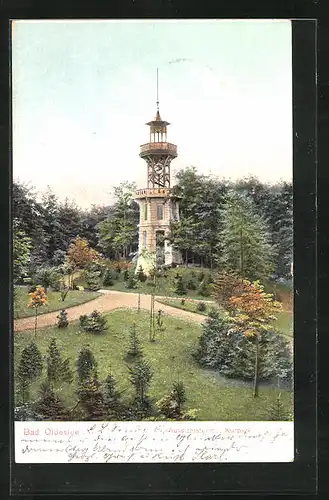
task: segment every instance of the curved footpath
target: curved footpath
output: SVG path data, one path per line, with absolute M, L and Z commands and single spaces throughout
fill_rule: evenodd
M 83 304 L 67 308 L 68 318 L 71 321 L 79 319 L 80 315 L 89 314 L 96 309 L 104 313 L 117 309 L 129 308 L 136 309 L 138 302 L 138 293 L 130 293 L 108 290 L 98 290 L 103 294 L 99 297 Z M 201 323 L 206 319 L 206 316 L 172 307 L 155 301 L 155 307 L 162 310 L 167 314 L 187 321 L 191 321 Z M 38 317 L 38 328 L 55 325 L 59 311 L 42 314 Z M 14 320 L 14 331 L 32 330 L 34 327 L 34 317 L 29 317 Z M 150 305 L 151 295 L 146 295 L 140 294 L 140 305 L 141 309 L 150 310 Z M 164 297 L 157 297 L 160 299 L 166 298 Z

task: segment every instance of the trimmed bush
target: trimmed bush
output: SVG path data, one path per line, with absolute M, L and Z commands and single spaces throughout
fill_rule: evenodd
M 90 314 L 88 315 L 81 315 L 79 319 L 80 325 L 81 328 L 86 331 L 94 333 L 100 333 L 104 332 L 107 328 L 107 323 L 106 319 L 99 311 L 95 310 Z
M 91 270 L 85 273 L 85 278 L 88 289 L 92 291 L 96 291 L 100 289 L 101 285 L 101 281 L 100 272 Z
M 114 281 L 116 280 L 118 276 L 116 272 L 115 271 L 111 269 L 107 269 L 105 272 L 103 279 L 103 285 L 106 286 L 110 286 L 114 285 Z
M 197 311 L 204 312 L 207 310 L 207 305 L 203 302 L 198 302 L 196 306 Z

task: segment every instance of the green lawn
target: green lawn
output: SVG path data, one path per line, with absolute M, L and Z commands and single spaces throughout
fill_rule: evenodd
M 151 396 L 157 400 L 170 390 L 172 382 L 179 380 L 184 382 L 188 395 L 187 408 L 199 408 L 198 420 L 266 420 L 270 404 L 278 393 L 275 387 L 261 387 L 259 398 L 253 399 L 251 387 L 245 387 L 228 381 L 209 371 L 201 369 L 194 360 L 192 355 L 196 348 L 201 331 L 201 326 L 194 323 L 188 323 L 166 315 L 164 321 L 165 331 L 157 334 L 156 342 L 150 343 L 148 339 L 149 316 L 147 312 L 130 310 L 118 310 L 107 314 L 108 332 L 102 335 L 80 332 L 77 322 L 72 323 L 67 329 L 61 330 L 55 327 L 44 328 L 37 331 L 36 342 L 44 355 L 51 337 L 56 337 L 63 356 L 70 358 L 72 367 L 75 362 L 80 348 L 86 345 L 92 350 L 98 363 L 99 376 L 102 381 L 111 372 L 117 380 L 119 389 L 124 390 L 124 398 L 130 397 L 131 393 L 127 365 L 124 359 L 128 342 L 128 326 L 135 322 L 141 339 L 145 357 L 152 365 L 154 373 L 150 389 Z M 16 332 L 14 336 L 15 350 L 14 363 L 18 363 L 21 350 L 35 337 L 32 331 Z M 74 393 L 75 385 L 62 384 L 59 391 L 66 404 L 74 406 L 76 399 Z M 292 407 L 292 391 L 282 391 L 284 406 Z M 31 392 L 33 400 L 36 396 L 37 384 L 33 385 Z
M 206 303 L 206 310 L 204 311 L 198 311 L 197 306 L 198 302 L 196 301 L 185 299 L 184 305 L 181 298 L 178 299 L 176 298 L 167 298 L 165 299 L 158 299 L 157 302 L 173 307 L 187 311 L 192 312 L 206 316 L 208 315 L 209 311 L 210 310 L 217 307 L 215 303 Z
M 207 311 L 197 311 L 197 302 L 190 301 L 186 300 L 184 304 L 181 303 L 181 299 L 169 298 L 167 299 L 161 299 L 157 302 L 173 307 L 187 311 L 207 316 L 210 309 L 218 307 L 215 303 L 211 304 L 207 304 Z M 293 316 L 291 312 L 287 311 L 282 311 L 276 315 L 277 320 L 272 323 L 282 334 L 288 337 L 293 337 Z
M 281 331 L 285 336 L 289 337 L 293 337 L 293 315 L 291 312 L 287 311 L 282 311 L 276 315 L 277 319 L 274 323 L 275 324 L 277 329 Z
M 60 292 L 48 291 L 47 295 L 48 299 L 48 303 L 39 309 L 39 314 L 42 314 L 59 310 L 64 308 L 66 309 L 89 301 L 98 297 L 101 294 L 97 292 L 80 291 L 72 290 L 67 295 L 64 302 L 61 298 Z M 35 313 L 34 309 L 27 307 L 30 300 L 27 287 L 17 287 L 14 309 L 14 318 L 16 319 L 34 316 Z
M 187 274 L 190 278 L 192 272 L 197 273 L 201 272 L 199 269 L 195 271 L 190 269 L 181 268 L 177 269 L 168 269 L 166 277 L 161 277 L 157 278 L 156 283 L 155 294 L 158 296 L 173 297 L 177 297 L 174 291 L 174 278 L 178 271 L 186 278 Z M 145 282 L 138 282 L 137 288 L 131 289 L 126 288 L 126 284 L 123 278 L 123 272 L 121 272 L 117 281 L 116 280 L 112 286 L 100 286 L 104 289 L 115 290 L 128 293 L 135 292 L 139 292 L 142 294 L 148 294 L 152 293 L 153 287 L 153 283 Z M 210 296 L 206 297 L 202 296 L 197 290 L 191 290 L 187 289 L 184 297 L 188 297 L 208 301 L 213 299 Z M 75 279 L 75 283 L 86 288 L 88 286 L 82 277 Z M 195 276 L 196 287 L 200 285 L 200 284 Z

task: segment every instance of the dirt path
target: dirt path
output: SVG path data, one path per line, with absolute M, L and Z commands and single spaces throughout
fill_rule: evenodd
M 81 314 L 89 314 L 96 309 L 104 313 L 115 309 L 126 308 L 137 308 L 138 300 L 138 294 L 106 290 L 99 290 L 103 295 L 86 303 L 67 308 L 68 318 L 71 321 L 77 320 Z M 206 318 L 205 316 L 175 308 L 167 305 L 155 302 L 155 308 L 163 310 L 167 314 L 188 321 L 202 323 Z M 56 324 L 59 311 L 52 312 L 40 315 L 38 319 L 38 328 Z M 34 328 L 34 317 L 16 319 L 14 322 L 14 331 L 19 331 L 30 330 Z M 141 294 L 140 299 L 140 307 L 149 311 L 151 295 L 145 295 Z

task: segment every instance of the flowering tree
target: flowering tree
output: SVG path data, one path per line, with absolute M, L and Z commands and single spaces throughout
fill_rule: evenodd
M 98 260 L 100 257 L 99 253 L 93 249 L 91 249 L 87 240 L 77 236 L 71 244 L 67 252 L 66 260 L 67 266 L 69 270 L 69 276 L 72 278 L 73 273 L 78 269 L 84 269 L 89 264 L 93 261 Z
M 35 326 L 34 331 L 36 337 L 38 311 L 40 307 L 44 306 L 47 302 L 47 296 L 43 287 L 38 286 L 35 291 L 29 294 L 30 296 L 30 301 L 28 305 L 28 307 L 36 309 L 35 310 Z
M 264 292 L 264 287 L 257 281 L 251 282 L 248 280 L 243 280 L 243 284 L 241 288 L 238 296 L 232 296 L 229 301 L 231 306 L 235 311 L 234 317 L 232 318 L 237 329 L 245 335 L 248 339 L 254 343 L 255 347 L 255 361 L 254 384 L 254 397 L 258 397 L 259 361 L 259 347 L 262 340 L 262 334 L 270 330 L 272 321 L 276 319 L 275 314 L 280 308 L 281 304 L 273 300 L 273 295 Z

